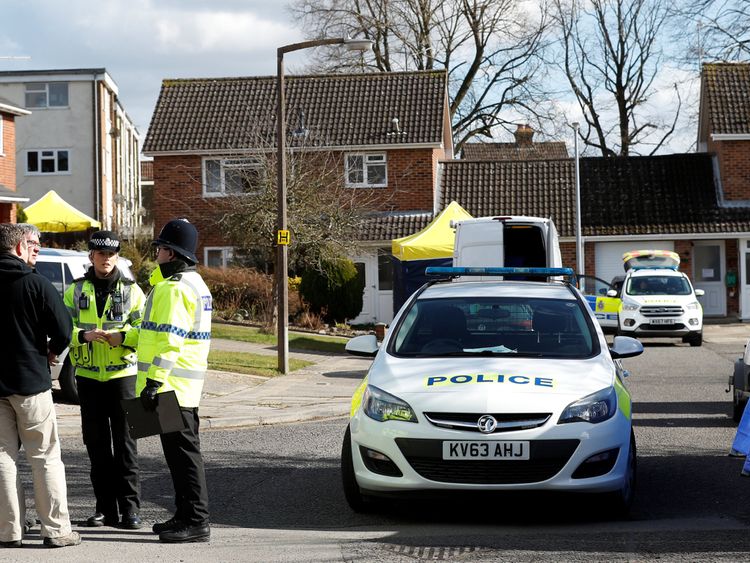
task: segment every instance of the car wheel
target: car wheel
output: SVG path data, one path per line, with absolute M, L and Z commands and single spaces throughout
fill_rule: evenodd
M 77 384 L 75 376 L 75 371 L 68 355 L 65 359 L 58 378 L 63 398 L 67 402 L 74 404 L 79 404 L 79 397 L 77 388 Z
M 350 428 L 347 426 L 342 446 L 341 459 L 342 482 L 345 497 L 348 504 L 352 510 L 359 513 L 371 511 L 372 503 L 360 491 L 356 478 L 353 465 Z
M 607 505 L 609 508 L 609 513 L 612 517 L 621 518 L 627 517 L 632 506 L 635 495 L 637 464 L 637 453 L 634 433 L 631 428 L 630 444 L 625 478 L 621 488 L 618 490 L 607 494 Z
M 739 423 L 744 413 L 747 404 L 747 400 L 743 400 L 735 393 L 733 396 L 733 420 L 735 423 Z
M 702 331 L 697 333 L 689 335 L 689 342 L 690 346 L 696 347 L 700 347 L 702 344 Z

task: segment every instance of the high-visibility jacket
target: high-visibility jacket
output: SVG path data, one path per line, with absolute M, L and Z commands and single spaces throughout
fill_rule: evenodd
M 175 391 L 179 405 L 185 408 L 198 407 L 207 368 L 211 331 L 212 297 L 208 288 L 199 274 L 193 270 L 182 271 L 165 280 L 159 267 L 152 274 L 149 281 L 153 287 L 147 298 L 138 343 L 138 374 L 136 382 L 136 394 L 140 394 L 146 384 L 146 378 L 161 383 L 160 392 Z
M 135 375 L 137 370 L 136 348 L 139 336 L 138 327 L 141 323 L 145 299 L 144 293 L 133 280 L 121 277 L 114 285 L 106 301 L 102 315 L 98 315 L 94 283 L 87 278 L 77 278 L 67 289 L 64 296 L 64 302 L 73 319 L 73 330 L 69 353 L 77 375 L 100 381 L 106 381 L 116 378 Z M 97 328 L 112 332 L 125 332 L 123 344 L 114 348 L 105 342 L 80 342 L 79 333 Z

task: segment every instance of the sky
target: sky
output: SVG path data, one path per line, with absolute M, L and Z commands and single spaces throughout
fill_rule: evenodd
M 87 68 L 105 68 L 118 86 L 120 101 L 144 140 L 163 79 L 236 76 L 270 76 L 276 74 L 276 48 L 303 39 L 301 31 L 295 28 L 282 2 L 273 0 L 0 0 L 0 57 L 32 57 L 27 60 L 0 58 L 0 71 Z M 285 56 L 286 69 L 289 74 L 304 67 L 304 52 Z
M 303 40 L 303 32 L 295 25 L 282 0 L 0 0 L 0 71 L 87 68 L 105 68 L 118 86 L 120 101 L 144 140 L 163 79 L 244 76 L 271 76 L 276 74 L 276 48 Z M 686 109 L 672 142 L 660 152 L 682 152 L 691 150 L 696 137 L 695 111 Z M 662 88 L 652 101 L 657 113 L 675 103 L 672 84 L 676 80 L 672 72 L 661 77 Z M 286 74 L 303 73 L 309 50 L 285 55 Z M 559 100 L 560 111 L 571 121 L 582 121 L 573 100 Z M 694 80 L 681 95 L 695 103 L 698 83 Z M 562 136 L 572 151 L 572 138 L 567 131 L 561 131 Z M 498 138 L 493 140 L 508 142 L 512 138 Z M 31 57 L 27 61 L 8 57 Z

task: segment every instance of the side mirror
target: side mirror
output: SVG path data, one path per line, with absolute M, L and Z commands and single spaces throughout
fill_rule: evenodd
M 356 356 L 373 357 L 377 354 L 379 347 L 377 339 L 375 335 L 363 335 L 350 339 L 345 346 L 345 350 L 349 353 Z
M 705 291 L 702 289 L 695 289 L 695 293 L 696 297 L 701 297 L 705 295 Z
M 618 359 L 632 357 L 640 355 L 643 351 L 643 346 L 641 342 L 635 338 L 624 336 L 616 336 L 613 341 L 613 345 L 610 349 L 611 357 Z
M 618 297 L 618 291 L 614 289 L 611 289 L 606 292 L 606 296 L 614 298 Z

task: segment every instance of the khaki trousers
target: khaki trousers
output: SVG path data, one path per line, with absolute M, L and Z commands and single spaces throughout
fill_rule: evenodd
M 68 510 L 65 471 L 61 458 L 60 442 L 58 437 L 56 417 L 51 390 L 31 396 L 12 395 L 0 398 L 0 541 L 13 541 L 22 539 L 24 509 L 19 505 L 17 461 L 19 452 L 19 436 L 24 447 L 32 472 L 36 510 L 41 523 L 41 537 L 66 536 L 72 532 Z

